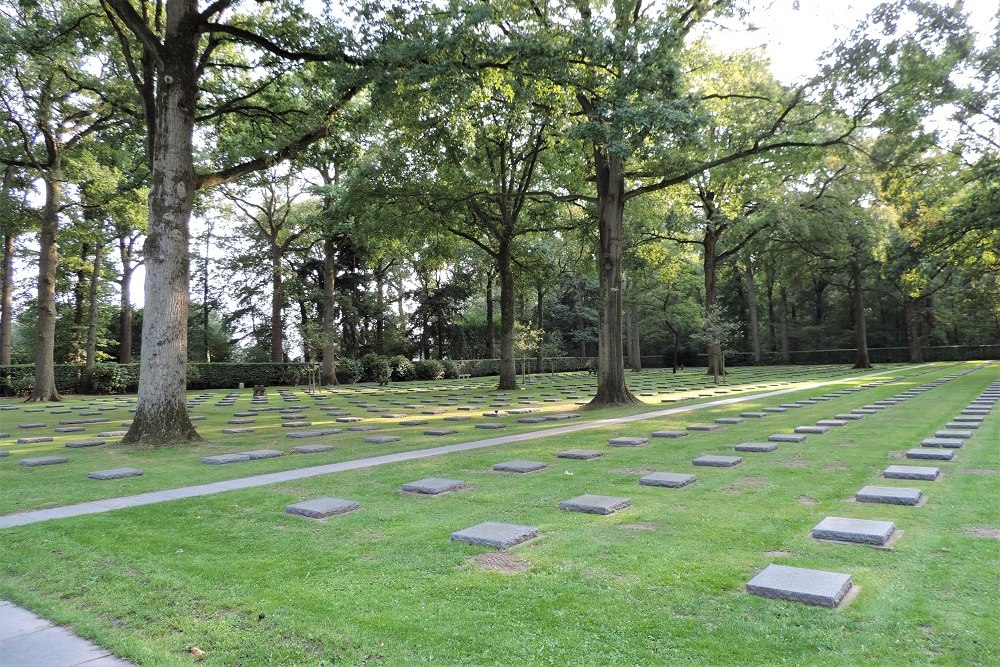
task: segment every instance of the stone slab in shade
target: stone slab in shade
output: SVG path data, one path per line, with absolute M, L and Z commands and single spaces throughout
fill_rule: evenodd
M 401 488 L 404 492 L 416 493 L 430 495 L 436 495 L 460 488 L 464 483 L 460 480 L 437 478 L 431 477 L 404 484 Z
M 630 505 L 630 500 L 627 498 L 585 494 L 560 503 L 559 509 L 568 511 L 595 514 L 606 515 L 611 514 Z
M 372 436 L 365 436 L 363 440 L 367 443 L 376 444 L 384 444 L 401 440 L 401 436 L 389 435 L 374 435 Z
M 8 457 L 9 456 L 9 452 L 5 450 L 0 450 L 0 458 Z
M 860 414 L 848 413 L 841 413 L 835 415 L 835 419 L 840 420 L 859 420 L 863 419 L 864 415 Z
M 863 502 L 906 505 L 916 505 L 922 499 L 922 492 L 920 489 L 903 487 L 893 487 L 871 486 L 864 487 L 856 493 L 855 497 L 859 502 Z
M 99 432 L 96 436 L 103 438 L 113 438 L 124 437 L 128 432 L 124 430 L 119 430 L 117 431 L 113 431 Z
M 763 418 L 767 416 L 766 412 L 749 411 L 745 412 L 741 412 L 740 415 L 741 417 L 750 418 Z
M 356 432 L 364 432 L 380 430 L 381 427 L 377 425 L 360 425 L 348 427 L 347 431 Z
M 18 429 L 28 429 L 43 428 L 48 425 L 44 423 L 21 423 L 16 425 Z
M 983 408 L 966 408 L 961 411 L 961 415 L 974 416 L 985 416 L 989 414 L 990 410 Z
M 228 464 L 232 463 L 249 461 L 251 459 L 248 455 L 240 453 L 241 454 L 226 454 L 202 457 L 201 461 L 203 464 L 216 465 Z
M 952 430 L 953 429 L 957 430 L 972 429 L 979 429 L 982 423 L 974 422 L 950 422 L 946 425 L 946 429 Z M 56 429 L 57 433 L 60 429 Z
M 286 513 L 314 519 L 320 519 L 360 509 L 360 503 L 355 501 L 328 497 L 323 497 L 288 505 L 285 509 Z
M 816 425 L 822 427 L 841 427 L 847 424 L 847 420 L 835 419 L 824 419 L 816 422 Z
M 221 429 L 221 433 L 226 434 L 242 434 L 255 432 L 253 428 L 245 427 L 241 427 L 239 428 L 227 428 Z
M 288 421 L 280 423 L 283 428 L 298 428 L 311 426 L 313 424 L 309 421 Z
M 480 423 L 475 425 L 475 428 L 479 429 L 490 430 L 494 430 L 506 428 L 506 425 L 501 423 Z
M 883 477 L 894 479 L 912 479 L 917 480 L 932 481 L 937 479 L 940 473 L 940 469 L 936 467 L 920 466 L 891 465 L 883 471 Z
M 777 449 L 777 445 L 773 442 L 767 443 L 745 442 L 735 446 L 735 451 L 746 452 L 754 452 L 758 453 L 771 452 Z
M 785 442 L 798 443 L 806 441 L 806 436 L 802 434 L 773 434 L 767 437 L 770 442 Z
M 530 424 L 536 424 L 546 422 L 546 418 L 542 417 L 522 417 L 517 419 L 517 423 Z
M 954 452 L 952 449 L 930 448 L 915 448 L 907 451 L 905 456 L 909 459 L 940 460 L 949 461 L 954 459 Z
M 144 470 L 133 468 L 117 468 L 107 470 L 95 471 L 88 473 L 88 478 L 99 480 L 112 480 L 143 475 Z
M 310 445 L 305 445 L 293 447 L 291 451 L 297 454 L 304 454 L 319 453 L 333 450 L 335 448 L 331 445 L 314 444 Z
M 67 442 L 64 447 L 71 448 L 82 448 L 98 446 L 103 444 L 107 441 L 101 440 L 88 439 L 90 440 L 82 440 Z
M 851 576 L 847 574 L 771 564 L 755 576 L 747 585 L 748 593 L 767 598 L 793 601 L 813 605 L 833 608 L 840 604 L 852 587 Z
M 294 432 L 286 434 L 286 438 L 300 439 L 316 437 L 320 437 L 328 435 L 338 434 L 342 432 L 342 430 L 338 428 L 330 428 L 326 429 L 323 429 L 307 431 Z
M 973 422 L 980 423 L 984 421 L 985 417 L 981 416 L 967 415 L 960 415 L 953 418 L 953 421 L 962 422 L 967 422 L 971 423 Z
M 417 419 L 408 420 L 399 422 L 400 425 L 407 426 L 417 426 L 429 424 L 429 420 Z
M 475 545 L 491 547 L 502 550 L 523 543 L 538 536 L 538 528 L 522 525 L 494 522 L 484 522 L 468 528 L 451 533 L 451 540 Z
M 696 466 L 717 467 L 731 467 L 737 465 L 742 462 L 742 458 L 733 456 L 703 455 L 692 460 L 692 464 Z
M 953 449 L 959 449 L 964 447 L 964 441 L 960 439 L 944 438 L 934 437 L 936 438 L 927 438 L 921 441 L 921 446 L 926 447 L 946 448 Z
M 644 476 L 639 479 L 639 485 L 672 488 L 679 488 L 692 483 L 696 480 L 696 476 L 692 474 L 668 472 L 655 472 Z
M 57 433 L 76 433 L 85 431 L 85 427 L 74 427 L 58 427 L 52 430 Z
M 812 426 L 807 425 L 803 426 L 799 426 L 794 429 L 794 433 L 805 434 L 825 434 L 829 432 L 830 428 L 826 426 Z
M 635 437 L 617 437 L 609 440 L 609 445 L 616 447 L 633 447 L 645 445 L 649 442 L 647 438 Z
M 894 522 L 835 517 L 826 517 L 812 529 L 812 536 L 816 539 L 856 543 L 869 545 L 884 546 L 892 536 L 896 529 Z
M 722 425 L 735 425 L 745 423 L 745 419 L 732 417 L 724 417 L 722 418 L 718 418 L 714 420 L 714 423 Z
M 685 427 L 688 431 L 712 431 L 721 430 L 721 427 L 717 424 L 692 424 Z
M 935 437 L 947 439 L 968 439 L 973 437 L 973 432 L 966 430 L 940 430 L 935 432 Z
M 782 413 L 787 411 L 787 408 L 777 407 L 766 407 L 761 410 L 766 413 Z
M 34 467 L 67 463 L 68 461 L 67 457 L 57 456 L 43 456 L 41 457 L 35 457 L 20 459 L 18 464 L 25 467 Z
M 47 436 L 38 436 L 34 437 L 27 437 L 17 438 L 15 442 L 17 444 L 32 444 L 49 442 L 53 442 L 53 437 Z
M 240 454 L 248 456 L 250 460 L 255 460 L 280 457 L 284 455 L 283 450 L 263 449 L 261 450 L 255 450 L 243 452 L 240 452 Z
M 241 418 L 239 419 L 232 419 L 227 421 L 227 424 L 232 425 L 238 425 L 255 424 L 256 420 L 251 418 Z
M 423 432 L 424 435 L 435 436 L 441 436 L 450 435 L 458 432 L 454 429 L 428 429 Z
M 561 451 L 556 455 L 559 458 L 582 460 L 587 460 L 597 458 L 604 455 L 604 452 L 599 450 L 577 449 L 570 449 L 568 450 Z
M 688 431 L 672 430 L 660 430 L 652 433 L 652 437 L 669 438 L 677 438 L 686 437 L 690 433 Z
M 527 473 L 537 471 L 546 468 L 546 464 L 538 461 L 520 460 L 513 460 L 496 464 L 492 466 L 492 470 L 504 472 Z

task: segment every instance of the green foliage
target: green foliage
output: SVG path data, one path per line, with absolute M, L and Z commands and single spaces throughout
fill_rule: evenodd
M 360 360 L 362 371 L 362 381 L 383 384 L 388 383 L 392 375 L 392 369 L 389 359 L 380 355 L 370 353 L 363 356 Z
M 391 379 L 397 381 L 407 381 L 415 379 L 415 370 L 413 362 L 409 358 L 399 355 L 391 358 L 389 362 L 391 367 Z
M 344 384 L 353 384 L 361 381 L 363 374 L 363 369 L 361 364 L 358 360 L 347 358 L 342 358 L 337 360 L 336 369 L 336 376 L 339 383 Z
M 114 363 L 96 364 L 92 370 L 90 392 L 97 394 L 119 394 L 135 390 L 138 383 L 138 365 L 125 365 Z M 188 386 L 191 386 L 191 376 L 189 367 Z
M 444 374 L 444 366 L 441 361 L 434 359 L 420 360 L 414 363 L 414 372 L 417 380 L 437 380 L 442 378 Z
M 455 361 L 450 359 L 446 359 L 441 362 L 443 370 L 443 379 L 458 379 L 460 371 L 460 365 Z

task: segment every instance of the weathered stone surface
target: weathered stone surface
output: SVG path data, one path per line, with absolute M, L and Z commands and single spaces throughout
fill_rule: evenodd
M 546 464 L 538 461 L 520 460 L 513 460 L 496 464 L 492 466 L 492 470 L 504 472 L 527 473 L 537 471 L 546 468 Z
M 405 426 L 417 426 L 429 424 L 429 420 L 417 419 L 410 419 L 412 420 L 407 420 L 399 422 L 400 425 Z
M 522 417 L 517 419 L 517 423 L 530 424 L 534 424 L 543 423 L 547 421 L 547 419 L 543 417 Z
M 742 462 L 742 458 L 733 456 L 707 455 L 702 455 L 692 460 L 692 464 L 696 466 L 717 467 L 731 467 L 737 465 Z
M 635 437 L 617 437 L 609 440 L 608 445 L 615 447 L 635 447 L 648 444 L 649 440 L 647 438 Z
M 859 408 L 857 409 L 852 409 L 851 413 L 863 416 L 866 415 L 872 415 L 877 413 L 877 410 L 866 408 Z
M 286 438 L 301 439 L 316 437 L 321 437 L 329 435 L 338 434 L 342 432 L 342 430 L 338 428 L 325 428 L 327 429 L 322 429 L 306 431 L 294 432 L 286 434 Z
M 296 428 L 307 427 L 312 425 L 310 421 L 288 421 L 280 423 L 283 428 Z
M 884 546 L 892 536 L 896 529 L 895 524 L 887 521 L 882 521 L 835 517 L 826 517 L 812 529 L 812 536 L 816 539 L 838 541 L 880 546 Z
M 428 495 L 436 495 L 458 489 L 465 483 L 461 480 L 438 478 L 431 477 L 404 484 L 402 485 L 401 490 L 405 492 L 416 493 Z
M 225 454 L 202 457 L 201 461 L 203 464 L 216 465 L 228 464 L 232 463 L 249 461 L 250 457 L 244 453 L 237 454 Z
M 883 477 L 894 479 L 910 479 L 930 481 L 936 480 L 939 476 L 941 470 L 937 467 L 919 466 L 891 465 L 886 468 L 883 472 Z
M 787 411 L 787 409 L 782 407 L 775 407 L 771 406 L 773 407 L 768 407 L 762 408 L 762 412 L 769 413 L 782 413 Z
M 232 425 L 238 425 L 255 424 L 257 420 L 249 418 L 241 418 L 235 419 L 227 420 L 227 424 Z
M 19 465 L 25 467 L 34 467 L 67 463 L 68 461 L 67 457 L 57 456 L 42 456 L 40 457 L 36 457 L 24 458 L 19 460 Z
M 736 425 L 740 424 L 745 423 L 746 420 L 742 418 L 730 417 L 722 417 L 714 420 L 714 424 L 727 425 Z
M 863 419 L 864 415 L 860 414 L 848 413 L 840 413 L 835 415 L 835 419 L 840 420 L 859 420 Z
M 950 422 L 946 424 L 946 429 L 953 430 L 975 429 L 979 429 L 982 423 L 974 422 Z
M 901 487 L 887 487 L 870 485 L 864 487 L 857 492 L 855 498 L 860 502 L 908 505 L 914 505 L 918 504 L 922 497 L 921 489 Z
M 49 442 L 53 442 L 53 437 L 47 436 L 39 436 L 35 437 L 25 437 L 17 438 L 15 442 L 17 444 L 32 444 Z
M 475 428 L 479 429 L 490 430 L 494 430 L 506 428 L 506 424 L 498 423 L 494 423 L 480 423 L 475 425 Z
M 8 457 L 9 455 L 9 451 L 4 450 L 0 450 L 0 458 Z
M 824 427 L 841 427 L 846 425 L 848 421 L 839 419 L 825 419 L 823 420 L 818 420 L 816 423 L 817 426 Z
M 773 434 L 768 436 L 768 440 L 771 442 L 783 442 L 798 443 L 806 441 L 806 436 L 802 434 L 785 434 L 781 433 L 779 434 Z
M 717 424 L 692 424 L 685 426 L 686 430 L 691 431 L 714 431 L 721 430 L 721 427 Z
M 373 435 L 371 436 L 365 436 L 363 440 L 368 443 L 377 444 L 384 444 L 401 440 L 401 436 L 389 435 Z
M 959 449 L 964 447 L 964 441 L 960 439 L 940 438 L 937 437 L 933 438 L 927 438 L 921 441 L 921 445 L 924 447 L 946 448 L 953 449 Z
M 794 429 L 794 433 L 805 434 L 825 434 L 829 432 L 830 428 L 826 426 L 814 426 L 807 425 L 803 426 L 799 426 Z
M 279 457 L 284 455 L 284 452 L 280 450 L 266 449 L 255 450 L 238 453 L 240 454 L 248 456 L 250 460 L 255 460 Z
M 84 448 L 97 446 L 105 444 L 105 440 L 90 439 L 86 440 L 81 440 L 66 442 L 65 447 L 73 449 L 74 448 Z
M 930 448 L 915 448 L 906 451 L 906 458 L 911 459 L 940 460 L 951 461 L 954 457 L 954 452 L 952 449 Z
M 952 439 L 969 439 L 973 437 L 974 433 L 968 430 L 940 430 L 935 432 L 935 438 Z
M 494 522 L 485 522 L 462 530 L 456 531 L 451 534 L 451 540 L 475 545 L 491 547 L 502 550 L 516 545 L 537 537 L 538 529 L 534 527 L 522 525 Z
M 606 515 L 611 514 L 630 505 L 630 501 L 628 498 L 586 494 L 559 503 L 559 509 L 568 511 L 595 514 Z
M 335 418 L 338 423 L 354 423 L 363 421 L 363 418 L 359 417 L 345 416 Z
M 53 429 L 53 431 L 60 434 L 67 433 L 76 433 L 85 431 L 85 427 L 57 427 Z
M 44 423 L 21 423 L 16 425 L 18 429 L 30 429 L 43 428 L 48 425 Z
M 660 430 L 652 433 L 652 437 L 667 438 L 678 438 L 685 437 L 689 435 L 689 431 L 673 430 Z
M 144 470 L 133 468 L 118 468 L 106 470 L 96 471 L 88 473 L 88 478 L 99 480 L 111 480 L 139 476 L 143 475 Z
M 559 458 L 582 460 L 587 460 L 597 458 L 603 456 L 605 453 L 599 450 L 577 449 L 570 449 L 568 450 L 561 451 L 556 455 Z
M 243 434 L 255 432 L 253 428 L 245 427 L 241 427 L 239 428 L 225 428 L 221 429 L 221 433 L 226 434 Z
M 572 413 L 560 413 L 556 414 L 548 415 L 545 418 L 546 421 L 559 421 L 578 418 L 580 414 Z
M 639 479 L 639 484 L 645 486 L 651 486 L 673 488 L 679 488 L 692 483 L 696 480 L 696 476 L 692 474 L 668 472 L 656 472 L 645 475 Z
M 771 452 L 777 449 L 777 445 L 773 443 L 744 442 L 736 445 L 734 449 L 741 452 L 753 452 L 760 453 Z
M 285 509 L 286 513 L 314 519 L 321 519 L 350 512 L 360 508 L 360 503 L 350 500 L 327 497 L 319 498 L 288 505 Z
M 359 425 L 348 427 L 347 430 L 351 432 L 368 432 L 373 431 L 380 430 L 381 427 L 377 425 Z
M 315 444 L 305 445 L 293 447 L 291 451 L 297 454 L 304 454 L 319 453 L 333 450 L 335 448 L 331 445 Z
M 106 438 L 115 438 L 124 437 L 128 432 L 124 430 L 118 430 L 116 431 L 111 431 L 101 432 L 97 433 L 97 437 Z
M 982 423 L 986 418 L 982 416 L 972 415 L 960 415 L 953 418 L 953 421 L 959 422 L 974 423 Z
M 454 429 L 429 429 L 422 432 L 424 435 L 433 436 L 444 436 L 454 434 L 458 431 Z
M 742 417 L 749 418 L 753 418 L 757 419 L 767 417 L 767 412 L 751 411 L 747 411 L 745 412 L 741 412 L 740 415 Z
M 755 576 L 747 585 L 747 591 L 752 594 L 767 598 L 794 601 L 817 606 L 836 607 L 844 598 L 853 586 L 850 575 L 839 573 L 771 564 Z

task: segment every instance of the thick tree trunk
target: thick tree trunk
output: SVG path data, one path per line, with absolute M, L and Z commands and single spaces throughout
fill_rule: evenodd
M 672 357 L 672 371 L 675 375 L 678 370 L 679 342 L 679 333 L 678 329 L 670 324 L 671 323 L 665 321 L 664 323 L 673 336 Z
M 485 334 L 486 340 L 486 358 L 491 359 L 496 358 L 496 352 L 494 322 L 494 296 L 493 292 L 494 276 L 494 272 L 490 271 L 487 276 L 486 291 L 486 330 Z
M 386 307 L 384 289 L 385 291 L 385 282 L 383 274 L 380 271 L 376 276 L 377 304 L 377 312 L 375 326 L 375 353 L 379 355 L 384 355 L 385 347 L 384 331 L 385 329 L 385 309 Z
M 298 303 L 300 320 L 300 330 L 302 339 L 303 357 L 303 362 L 308 363 L 312 361 L 312 351 L 308 333 L 308 321 L 309 317 L 307 303 L 304 299 L 300 299 L 296 302 Z
M 0 365 L 7 365 L 11 364 L 12 342 L 13 306 L 13 264 L 15 245 L 15 234 L 6 232 L 3 237 L 3 247 L 2 262 L 0 262 Z
M 909 352 L 909 361 L 912 363 L 923 363 L 924 361 L 922 346 L 918 300 L 908 296 L 904 297 L 904 311 L 906 324 L 907 339 Z
M 81 247 L 79 267 L 76 272 L 76 281 L 73 292 L 73 324 L 71 340 L 72 350 L 72 361 L 77 364 L 82 362 L 84 358 L 85 337 L 84 330 L 86 296 L 88 280 L 85 264 L 89 254 L 90 246 L 88 242 L 84 242 Z
M 515 310 L 514 297 L 514 280 L 512 255 L 513 250 L 509 241 L 501 240 L 497 260 L 498 275 L 500 283 L 500 309 L 501 313 L 500 332 L 500 374 L 498 386 L 498 390 L 512 390 L 517 389 L 517 376 L 515 362 L 514 337 Z
M 271 328 L 270 345 L 270 358 L 272 363 L 284 363 L 282 306 L 283 298 L 283 288 L 281 266 L 281 251 L 272 241 L 271 256 L 272 288 L 270 324 Z
M 210 264 L 209 256 L 211 239 L 211 226 L 206 231 L 204 253 L 204 265 L 202 291 L 202 340 L 204 355 L 204 360 L 206 363 L 211 362 L 209 344 L 209 317 L 210 313 L 209 300 Z
M 776 313 L 774 297 L 774 280 L 773 271 L 770 271 L 766 282 L 767 290 L 767 298 L 768 320 L 770 349 L 772 353 L 778 351 L 778 345 L 776 321 Z
M 130 260 L 126 259 L 124 252 L 122 253 L 123 269 L 121 288 L 119 320 L 119 346 L 118 361 L 122 364 L 132 363 L 132 333 L 133 313 L 130 294 L 130 285 L 134 270 Z
M 85 372 L 85 386 L 88 392 L 92 390 L 92 384 L 93 368 L 96 361 L 96 351 L 98 316 L 99 312 L 98 292 L 103 255 L 103 245 L 99 240 L 95 245 L 95 249 L 89 288 L 88 301 Z
M 706 313 L 717 305 L 717 300 L 717 238 L 710 228 L 706 231 L 703 241 L 704 254 L 703 259 L 703 265 L 705 296 L 705 305 Z M 721 342 L 711 340 L 708 344 L 708 363 L 707 374 L 718 378 L 723 372 L 723 361 Z
M 820 278 L 813 278 L 813 286 L 815 303 L 814 320 L 814 325 L 818 326 L 823 323 L 825 313 L 824 304 L 824 293 L 828 285 L 826 281 Z
M 790 347 L 790 341 L 788 323 L 788 310 L 787 291 L 786 287 L 782 286 L 779 291 L 779 306 L 780 328 L 781 346 L 780 344 L 781 358 L 781 363 L 787 365 L 791 364 Z
M 637 303 L 634 301 L 629 304 L 627 316 L 628 328 L 628 337 L 630 367 L 633 372 L 641 372 L 642 368 L 640 343 L 639 332 L 639 311 Z
M 752 265 L 748 260 L 745 270 L 745 275 L 747 290 L 747 306 L 749 313 L 749 322 L 753 360 L 756 365 L 762 364 L 762 351 L 760 338 L 757 305 L 757 293 L 755 280 Z
M 599 241 L 597 256 L 599 283 L 598 316 L 598 358 L 597 391 L 595 397 L 586 407 L 593 408 L 641 403 L 628 388 L 625 381 L 622 336 L 622 296 L 623 217 L 625 200 L 624 165 L 620 157 L 605 154 L 600 148 L 595 148 L 596 182 L 598 195 Z
M 35 349 L 34 387 L 28 400 L 34 402 L 57 401 L 62 400 L 55 385 L 54 362 L 56 312 L 55 292 L 58 257 L 56 238 L 61 195 L 62 178 L 58 163 L 45 175 L 45 202 L 41 224 L 38 278 L 37 305 L 38 310 Z
M 337 385 L 335 358 L 336 352 L 336 332 L 334 312 L 336 307 L 335 292 L 336 267 L 335 260 L 336 246 L 333 238 L 328 236 L 324 239 L 323 290 L 322 300 L 323 324 L 322 383 L 326 385 Z
M 859 265 L 854 261 L 851 266 L 852 298 L 852 305 L 854 314 L 857 352 L 854 368 L 862 369 L 871 368 L 868 351 L 866 329 L 866 320 L 863 291 L 862 273 Z
M 201 440 L 192 424 L 186 409 L 186 362 L 189 297 L 189 224 L 195 191 L 192 144 L 197 85 L 194 63 L 200 36 L 185 26 L 196 10 L 193 1 L 168 0 L 167 5 L 166 35 L 163 52 L 167 57 L 157 85 L 157 109 L 152 166 L 149 227 L 145 244 L 146 272 L 140 375 L 136 413 L 123 442 L 149 448 Z
M 544 338 L 543 305 L 544 293 L 541 287 L 536 287 L 537 304 L 536 307 L 536 327 L 539 334 L 537 347 L 536 348 L 535 372 L 540 374 L 544 372 Z

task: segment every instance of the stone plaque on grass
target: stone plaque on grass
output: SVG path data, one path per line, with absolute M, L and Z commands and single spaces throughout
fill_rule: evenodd
M 920 466 L 890 465 L 883 472 L 883 477 L 894 479 L 909 479 L 929 481 L 935 480 L 939 477 L 940 469 L 936 467 Z
M 920 489 L 901 487 L 887 487 L 870 485 L 864 487 L 856 493 L 855 498 L 860 502 L 892 504 L 903 505 L 915 505 L 919 503 L 923 496 Z
M 285 509 L 286 513 L 314 519 L 321 519 L 350 512 L 360 508 L 360 503 L 355 501 L 328 497 L 324 497 L 288 505 Z
M 286 421 L 281 423 L 282 428 L 298 428 L 307 427 L 312 425 L 310 421 Z
M 630 501 L 628 498 L 586 494 L 559 503 L 559 509 L 568 511 L 595 514 L 606 515 L 611 514 L 630 505 Z
M 280 457 L 284 455 L 284 452 L 280 450 L 266 449 L 255 450 L 238 453 L 240 454 L 248 456 L 250 460 L 255 460 Z
M 603 456 L 605 453 L 599 450 L 579 449 L 570 449 L 568 450 L 560 451 L 557 455 L 558 458 L 581 460 L 588 460 L 597 458 Z
M 721 426 L 717 424 L 692 424 L 685 426 L 686 430 L 691 431 L 716 431 L 721 430 Z
M 741 417 L 758 419 L 766 417 L 768 413 L 756 411 L 747 411 L 745 412 L 741 412 L 740 415 Z
M 112 480 L 143 475 L 144 470 L 133 468 L 117 468 L 108 470 L 94 471 L 87 474 L 88 478 L 99 480 Z
M 806 441 L 806 436 L 802 434 L 773 434 L 767 437 L 770 442 L 781 442 L 798 443 Z
M 24 467 L 34 467 L 67 463 L 68 461 L 67 457 L 57 456 L 44 456 L 40 457 L 35 457 L 20 459 L 18 464 Z
M 201 461 L 203 464 L 216 465 L 220 465 L 241 462 L 245 462 L 250 460 L 249 456 L 245 454 L 237 454 L 225 454 L 202 457 Z
M 916 448 L 906 451 L 906 458 L 911 459 L 939 460 L 948 461 L 953 460 L 954 456 L 954 450 L 950 449 L 934 448 Z
M 740 424 L 745 423 L 745 419 L 741 418 L 731 417 L 722 417 L 714 420 L 714 424 L 727 425 L 736 425 Z
M 530 424 L 536 424 L 543 423 L 547 421 L 547 419 L 543 417 L 522 417 L 517 419 L 517 423 Z
M 401 440 L 401 436 L 389 435 L 373 435 L 364 437 L 364 442 L 374 444 L 384 444 Z
M 313 430 L 307 431 L 293 432 L 286 434 L 286 438 L 301 439 L 326 436 L 329 435 L 338 434 L 342 432 L 340 428 L 329 428 L 325 429 Z
M 243 434 L 255 432 L 253 428 L 245 427 L 241 427 L 239 428 L 227 428 L 221 429 L 221 433 L 226 434 Z
M 89 440 L 80 440 L 67 442 L 64 447 L 71 448 L 82 448 L 98 446 L 107 443 L 103 440 L 87 439 Z
M 717 467 L 731 467 L 737 465 L 742 462 L 742 458 L 733 456 L 707 455 L 702 455 L 692 460 L 692 464 L 696 466 Z
M 363 421 L 363 418 L 359 417 L 346 416 L 344 417 L 338 417 L 334 420 L 340 423 L 354 423 Z
M 475 425 L 475 428 L 479 429 L 490 430 L 494 430 L 506 428 L 506 425 L 501 423 L 494 423 L 480 423 Z
M 495 522 L 484 522 L 468 528 L 451 533 L 451 540 L 468 544 L 491 547 L 502 550 L 523 543 L 538 536 L 537 528 L 529 526 Z
M 16 425 L 18 429 L 30 429 L 43 428 L 48 425 L 44 423 L 21 423 Z
M 333 445 L 314 444 L 309 445 L 305 445 L 293 447 L 291 451 L 297 454 L 306 454 L 326 452 L 334 449 Z
M 851 413 L 841 413 L 835 415 L 835 419 L 840 420 L 859 420 L 863 419 L 864 415 Z
M 816 425 L 822 427 L 841 427 L 847 424 L 847 420 L 835 419 L 824 419 L 816 422 Z
M 656 472 L 645 475 L 639 479 L 639 484 L 645 486 L 651 486 L 673 488 L 679 488 L 692 483 L 696 480 L 696 476 L 692 474 L 668 472 Z
M 825 426 L 816 426 L 807 425 L 803 426 L 799 426 L 794 429 L 794 433 L 805 434 L 825 434 L 829 432 L 829 427 Z
M 775 451 L 777 449 L 777 445 L 772 442 L 767 443 L 747 442 L 736 445 L 734 449 L 741 452 L 748 452 L 763 453 Z
M 648 439 L 640 437 L 617 437 L 609 440 L 608 445 L 615 447 L 635 447 L 648 444 Z
M 961 430 L 968 429 L 979 429 L 982 424 L 975 422 L 949 422 L 946 426 L 946 428 L 952 430 L 952 429 L 956 430 L 961 429 Z M 60 431 L 57 428 L 56 431 Z
M 53 437 L 47 436 L 37 436 L 35 437 L 23 437 L 15 439 L 16 444 L 31 444 L 51 442 L 53 441 Z
M 454 429 L 429 429 L 422 432 L 424 435 L 433 436 L 444 436 L 454 434 L 458 431 Z
M 431 477 L 404 484 L 402 485 L 401 490 L 405 492 L 429 495 L 436 495 L 455 490 L 461 488 L 463 484 L 461 480 L 438 478 Z
M 973 432 L 968 430 L 939 430 L 934 433 L 936 438 L 951 439 L 969 439 L 973 437 Z
M 883 546 L 889 541 L 896 529 L 895 524 L 887 521 L 868 520 L 836 517 L 826 517 L 812 529 L 812 535 L 815 539 Z
M 782 413 L 787 411 L 787 408 L 777 407 L 766 407 L 761 410 L 766 413 Z
M 381 427 L 377 425 L 360 425 L 356 426 L 351 426 L 347 428 L 348 431 L 353 432 L 368 432 L 373 431 L 380 430 Z
M 113 431 L 99 432 L 96 437 L 107 438 L 113 438 L 124 437 L 128 432 L 124 430 L 119 430 L 117 431 Z
M 492 466 L 492 470 L 503 472 L 528 473 L 544 469 L 548 466 L 543 462 L 523 460 L 513 460 L 496 464 Z
M 963 448 L 965 444 L 963 440 L 959 439 L 943 438 L 936 437 L 932 438 L 927 438 L 921 441 L 921 445 L 924 447 L 940 448 L 957 449 Z
M 689 435 L 689 431 L 675 430 L 660 430 L 652 433 L 652 437 L 667 438 L 678 438 L 685 437 Z
M 780 599 L 833 608 L 840 604 L 852 587 L 852 581 L 850 575 L 839 573 L 771 564 L 755 576 L 747 585 L 748 593 L 771 599 Z
M 429 420 L 417 419 L 412 419 L 410 420 L 400 421 L 399 424 L 405 426 L 417 426 L 429 424 Z

